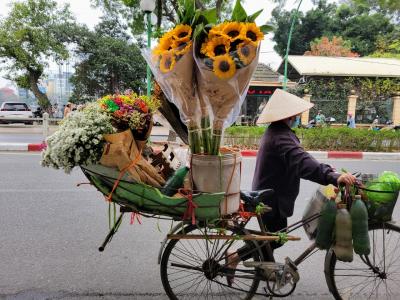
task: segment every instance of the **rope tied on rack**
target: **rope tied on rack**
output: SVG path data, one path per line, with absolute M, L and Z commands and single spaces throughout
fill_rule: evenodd
M 123 176 L 124 176 L 128 169 L 134 166 L 138 163 L 141 158 L 141 151 L 139 151 L 135 158 L 125 167 L 121 170 L 118 176 L 109 195 L 105 197 L 108 202 L 112 202 L 112 196 L 115 190 L 118 186 Z
M 198 206 L 193 200 L 193 196 L 192 191 L 191 191 L 180 189 L 179 192 L 182 195 L 188 200 L 187 203 L 187 207 L 184 213 L 183 218 L 185 220 L 190 219 L 192 225 L 195 225 L 196 221 L 195 213 L 195 209 L 199 207 Z
M 245 211 L 243 203 L 241 202 L 239 206 L 239 214 L 242 219 L 247 220 L 254 216 L 256 216 L 256 213 L 252 212 Z
M 278 238 L 277 243 L 280 243 L 282 245 L 286 243 L 287 241 L 288 243 L 288 237 L 287 233 L 283 232 L 278 232 L 277 234 Z
M 132 212 L 131 215 L 130 221 L 130 225 L 133 225 L 135 223 L 135 219 L 137 220 L 138 224 L 142 225 L 140 224 L 142 224 L 141 216 L 140 214 L 136 212 Z

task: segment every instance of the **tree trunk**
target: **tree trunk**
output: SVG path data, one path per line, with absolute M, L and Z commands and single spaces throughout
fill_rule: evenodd
M 162 5 L 163 7 L 162 0 L 157 0 L 157 28 L 158 30 L 161 26 L 162 20 L 162 14 L 163 10 Z
M 29 75 L 29 79 L 30 89 L 33 93 L 37 99 L 38 101 L 39 106 L 44 110 L 45 110 L 51 106 L 50 102 L 46 94 L 47 93 L 42 93 L 39 89 L 38 85 L 38 81 L 41 75 L 41 72 L 36 71 L 32 70 L 28 70 Z

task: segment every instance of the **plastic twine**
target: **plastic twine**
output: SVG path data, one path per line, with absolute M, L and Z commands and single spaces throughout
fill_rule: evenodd
M 277 234 L 278 238 L 277 242 L 283 245 L 284 244 L 288 241 L 288 235 L 286 233 L 282 232 L 278 232 Z
M 189 219 L 191 219 L 191 224 L 194 225 L 195 225 L 196 221 L 195 216 L 195 210 L 198 206 L 197 204 L 193 202 L 193 196 L 191 192 L 188 194 L 184 196 L 188 199 L 188 202 L 186 210 L 184 213 L 183 218 L 184 220 Z
M 115 182 L 113 187 L 110 193 L 107 197 L 105 197 L 107 201 L 112 202 L 112 196 L 120 181 L 128 169 L 132 167 L 137 164 L 137 163 L 141 158 L 141 151 L 139 151 L 137 156 L 125 167 L 121 170 L 117 179 Z
M 242 219 L 247 220 L 254 216 L 256 216 L 256 213 L 250 212 L 245 211 L 244 208 L 244 207 L 243 203 L 240 203 L 239 208 L 239 214 Z
M 142 224 L 141 217 L 141 215 L 140 214 L 136 212 L 132 212 L 131 215 L 130 221 L 130 225 L 133 225 L 135 223 L 135 219 L 137 220 L 138 224 L 142 225 L 140 224 Z

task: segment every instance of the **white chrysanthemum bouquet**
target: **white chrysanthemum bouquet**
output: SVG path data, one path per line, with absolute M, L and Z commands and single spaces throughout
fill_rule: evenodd
M 92 103 L 81 111 L 76 111 L 63 121 L 57 131 L 47 139 L 47 148 L 42 154 L 41 166 L 51 167 L 58 169 L 64 169 L 67 174 L 76 166 L 93 164 L 99 161 L 103 151 L 104 143 L 103 135 L 115 132 L 111 122 L 111 117 L 102 110 L 97 103 Z

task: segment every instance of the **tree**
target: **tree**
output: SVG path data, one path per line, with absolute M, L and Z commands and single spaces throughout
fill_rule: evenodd
M 294 30 L 292 34 L 292 40 L 289 55 L 303 55 L 306 51 L 310 49 L 310 43 L 314 40 L 323 36 L 323 35 L 327 35 L 327 29 L 332 27 L 332 23 L 334 18 L 336 7 L 334 4 L 327 4 L 326 2 L 320 1 L 317 7 L 307 12 L 306 14 L 299 12 L 298 17 L 294 25 Z M 285 55 L 288 38 L 288 35 L 294 11 L 282 11 L 279 7 L 272 10 L 272 20 L 275 27 L 273 40 L 277 43 L 274 48 L 281 56 Z
M 336 36 L 340 36 L 351 43 L 353 52 L 357 52 L 362 56 L 368 55 L 374 52 L 376 48 L 376 42 L 379 36 L 392 33 L 395 29 L 395 25 L 390 17 L 381 12 L 377 12 L 366 8 L 354 5 L 343 4 L 339 6 L 335 4 L 329 4 L 324 0 L 318 2 L 316 7 L 304 14 L 299 12 L 298 20 L 295 25 L 292 37 L 292 41 L 289 54 L 294 55 L 301 55 L 310 49 L 310 43 L 315 40 L 324 36 L 331 37 Z M 276 42 L 275 50 L 282 56 L 285 54 L 292 13 L 287 11 L 282 11 L 277 7 L 272 14 L 275 27 L 273 40 Z
M 396 14 L 398 15 L 400 11 L 400 1 L 396 0 L 350 0 L 357 5 L 365 7 L 373 8 L 376 10 L 380 10 L 384 12 Z
M 102 22 L 95 27 L 94 31 L 86 33 L 86 37 L 82 39 L 78 46 L 77 53 L 81 60 L 81 62 L 75 66 L 75 73 L 70 80 L 74 86 L 74 91 L 70 101 L 77 102 L 84 102 L 101 96 L 107 94 L 114 93 L 118 90 L 122 91 L 129 88 L 139 93 L 145 91 L 146 73 L 146 64 L 137 45 L 133 44 L 126 32 L 126 28 L 113 16 L 109 15 L 102 19 Z
M 369 55 L 372 57 L 389 58 L 395 58 L 400 59 L 400 30 L 398 30 L 391 35 L 379 36 L 376 43 L 376 50 L 373 54 Z
M 304 55 L 319 56 L 329 56 L 352 57 L 357 57 L 360 56 L 356 53 L 351 51 L 351 44 L 349 41 L 345 41 L 340 37 L 333 36 L 332 40 L 325 36 L 322 37 L 322 38 L 314 40 L 310 45 L 311 50 L 304 53 Z
M 39 104 L 42 108 L 48 108 L 50 104 L 47 94 L 39 88 L 39 84 L 49 60 L 51 59 L 57 62 L 67 59 L 69 54 L 66 46 L 70 41 L 69 32 L 71 28 L 75 28 L 76 25 L 67 5 L 59 9 L 56 2 L 52 0 L 26 0 L 21 2 L 14 2 L 9 16 L 0 20 L 0 59 L 3 63 L 3 69 L 7 71 L 7 78 L 15 81 L 20 87 L 30 89 L 37 99 Z

